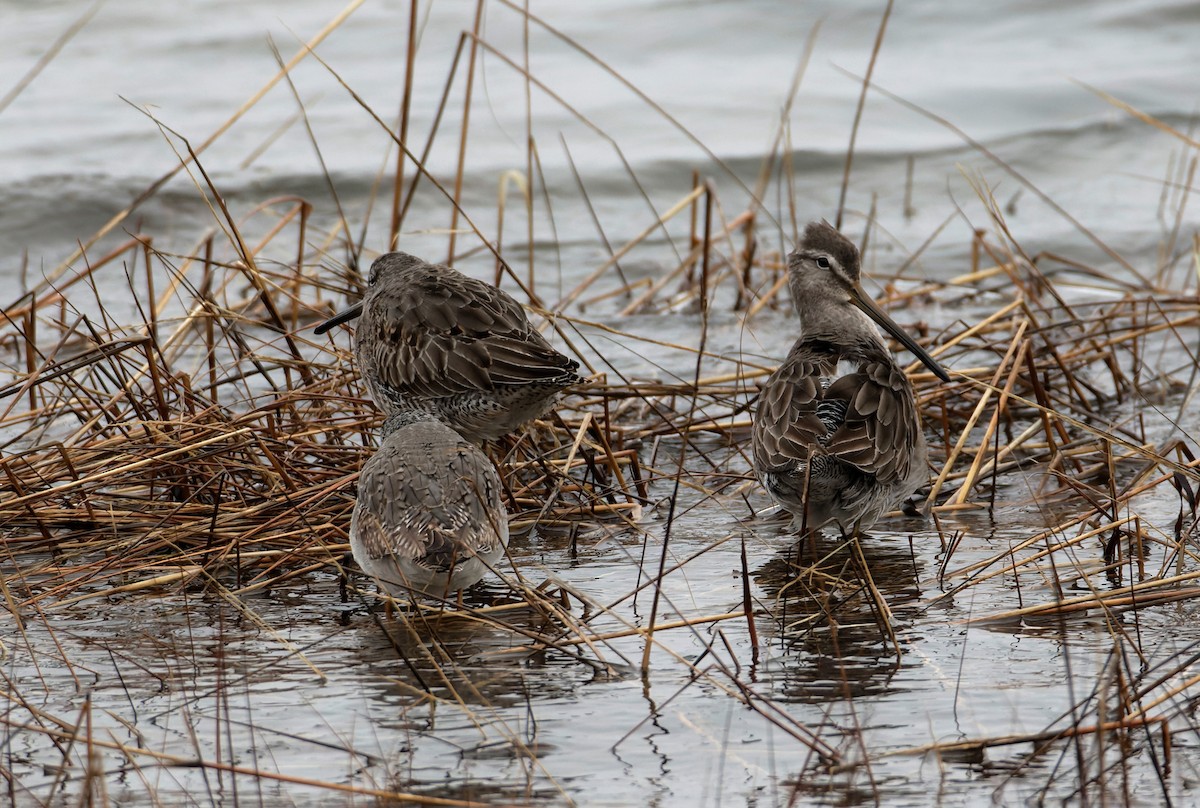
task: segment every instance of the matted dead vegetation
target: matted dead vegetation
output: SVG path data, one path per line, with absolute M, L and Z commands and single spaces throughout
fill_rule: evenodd
M 1011 597 L 989 597 L 971 620 L 981 625 L 1062 627 L 1083 614 L 1107 623 L 1111 637 L 1111 676 L 1036 733 L 964 739 L 912 749 L 862 750 L 800 721 L 757 689 L 719 626 L 745 626 L 757 661 L 760 633 L 837 658 L 847 643 L 872 643 L 901 658 L 903 625 L 872 578 L 881 567 L 860 546 L 796 547 L 795 561 L 775 564 L 752 589 L 744 539 L 737 561 L 744 585 L 741 608 L 701 614 L 659 600 L 662 579 L 707 553 L 732 551 L 728 535 L 679 560 L 668 552 L 676 510 L 710 502 L 752 524 L 764 504 L 743 453 L 755 394 L 772 363 L 752 354 L 715 353 L 706 345 L 711 312 L 732 312 L 747 328 L 788 308 L 780 226 L 761 206 L 727 209 L 714 184 L 695 177 L 692 189 L 553 302 L 538 295 L 536 252 L 527 268 L 504 265 L 500 235 L 474 234 L 497 256 L 495 280 L 525 302 L 561 346 L 585 360 L 591 380 L 566 398 L 554 416 L 488 448 L 502 475 L 514 532 L 536 532 L 571 547 L 617 541 L 630 551 L 636 582 L 615 602 L 509 563 L 485 602 L 401 604 L 395 623 L 373 613 L 414 676 L 414 701 L 478 706 L 473 683 L 443 636 L 444 621 L 465 621 L 509 631 L 512 645 L 488 649 L 497 660 L 558 655 L 610 677 L 649 667 L 653 649 L 720 694 L 752 710 L 809 753 L 792 798 L 888 756 L 939 753 L 947 760 L 973 760 L 989 747 L 1032 744 L 1028 762 L 1057 742 L 1099 738 L 1076 788 L 1101 789 L 1120 764 L 1107 755 L 1112 743 L 1161 749 L 1160 769 L 1169 768 L 1172 722 L 1192 728 L 1189 712 L 1199 681 L 1190 652 L 1154 661 L 1121 615 L 1200 596 L 1196 550 L 1200 452 L 1188 431 L 1163 429 L 1194 407 L 1198 298 L 1178 276 L 1196 258 L 1195 244 L 1173 244 L 1154 270 L 1129 266 L 1122 282 L 1069 256 L 1026 253 L 992 201 L 989 229 L 975 232 L 974 260 L 949 281 L 913 283 L 902 276 L 880 277 L 886 305 L 953 374 L 951 385 L 914 373 L 931 445 L 931 486 L 922 493 L 941 540 L 940 595 L 905 609 L 923 614 L 999 578 Z M 242 598 L 318 574 L 342 578 L 358 470 L 373 448 L 380 418 L 354 373 L 347 330 L 319 339 L 310 328 L 361 290 L 352 262 L 368 257 L 347 228 L 318 233 L 305 199 L 270 200 L 237 218 L 226 208 L 198 153 L 185 144 L 180 155 L 211 205 L 218 232 L 182 253 L 161 250 L 152 233 L 141 233 L 97 256 L 88 245 L 4 311 L 0 523 L 4 606 L 18 627 L 74 604 L 186 591 L 206 593 L 241 608 Z M 963 513 L 1035 509 L 1046 526 L 1016 543 L 964 552 L 965 533 L 951 526 Z M 656 279 L 625 280 L 618 263 L 676 217 L 690 222 L 683 255 Z M 612 312 L 611 322 L 685 311 L 699 316 L 700 330 L 691 344 L 669 344 L 609 324 L 595 310 Z M 598 334 L 636 350 L 673 355 L 693 373 L 645 381 L 608 359 Z M 131 759 L 301 782 L 220 759 L 190 760 L 86 737 Z M 56 745 L 83 739 L 77 722 L 17 718 L 21 694 L 9 691 L 5 730 L 42 733 Z M 418 186 L 434 181 L 407 146 L 394 176 L 394 239 Z M 458 805 L 473 799 L 409 794 L 406 785 L 372 787 L 321 782 L 303 784 L 359 794 Z M 702 629 L 708 650 L 687 660 L 659 640 L 664 632 Z M 634 621 L 620 606 L 640 596 L 653 602 L 646 622 Z M 447 190 L 454 255 L 461 174 Z M 369 583 L 351 574 L 348 600 L 376 598 Z M 772 154 L 759 193 L 788 168 Z M 122 287 L 139 315 L 125 318 L 112 295 Z M 853 697 L 853 681 L 833 678 L 827 686 Z M 487 48 L 476 32 L 462 46 Z

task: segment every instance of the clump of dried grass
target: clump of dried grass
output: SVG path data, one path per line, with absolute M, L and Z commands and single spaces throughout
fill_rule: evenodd
M 306 200 L 272 200 L 237 222 L 199 169 L 226 241 L 210 238 L 181 255 L 160 251 L 144 233 L 96 258 L 85 248 L 46 284 L 9 306 L 0 336 L 9 377 L 0 391 L 4 447 L 0 518 L 4 601 L 17 618 L 77 601 L 200 585 L 235 596 L 327 569 L 340 572 L 357 472 L 372 448 L 379 417 L 354 375 L 346 333 L 316 340 L 308 329 L 360 287 L 352 266 L 361 251 L 342 234 L 314 233 Z M 916 286 L 884 277 L 885 302 L 955 374 L 949 386 L 922 372 L 913 376 L 929 430 L 935 473 L 926 498 L 942 537 L 942 599 L 956 597 L 999 577 L 1012 581 L 1014 599 L 976 618 L 996 624 L 1128 611 L 1195 597 L 1198 462 L 1186 435 L 1147 430 L 1139 409 L 1177 401 L 1196 361 L 1184 333 L 1200 321 L 1194 298 L 1172 293 L 1168 268 L 1138 284 L 1112 282 L 1103 271 L 1060 256 L 1026 254 L 993 204 L 993 235 L 976 234 L 973 263 L 949 281 Z M 809 640 L 837 659 L 854 643 L 881 643 L 903 653 L 887 592 L 875 586 L 887 560 L 863 551 L 825 553 L 759 576 L 766 599 L 752 595 L 744 549 L 742 609 L 632 624 L 617 607 L 657 582 L 692 559 L 666 564 L 671 521 L 681 488 L 695 501 L 719 501 L 748 515 L 761 505 L 742 450 L 757 385 L 770 371 L 770 360 L 707 351 L 707 316 L 719 305 L 735 312 L 749 328 L 766 312 L 787 308 L 779 228 L 758 204 L 728 216 L 714 186 L 694 177 L 691 189 L 552 304 L 537 295 L 534 251 L 525 274 L 497 263 L 497 280 L 523 282 L 527 302 L 565 342 L 597 355 L 591 381 L 565 400 L 557 415 L 489 448 L 502 472 L 513 528 L 577 538 L 580 533 L 639 535 L 641 513 L 653 507 L 666 516 L 661 562 L 615 603 L 597 603 L 585 592 L 515 579 L 511 593 L 536 619 L 509 620 L 513 605 L 462 608 L 454 617 L 507 627 L 520 637 L 504 654 L 560 653 L 607 672 L 629 663 L 616 643 L 631 636 L 645 641 L 644 671 L 655 632 L 745 620 L 756 649 L 755 618 L 778 622 L 783 638 Z M 973 739 L 886 754 L 974 754 L 992 746 L 1168 727 L 1162 709 L 1196 683 L 1184 655 L 1126 676 L 1115 702 L 1082 702 L 1069 723 L 1028 735 Z M 965 511 L 1011 507 L 1019 491 L 1054 518 L 1026 540 L 959 564 L 965 536 L 939 528 Z M 716 670 L 675 660 L 807 747 L 823 774 L 861 766 L 759 693 L 739 668 Z M 584 310 L 619 300 L 619 316 L 696 312 L 702 324 L 695 344 L 668 345 L 584 319 Z M 694 360 L 695 374 L 650 382 L 631 378 L 587 336 L 600 330 L 628 344 L 666 348 Z M 654 279 L 625 280 L 620 262 L 677 216 L 690 222 L 680 259 Z M 421 609 L 403 629 L 421 637 L 403 648 L 449 682 L 454 662 L 436 642 L 440 619 Z M 394 242 L 419 183 L 435 181 L 405 145 L 396 166 L 391 237 Z M 1138 498 L 1178 491 L 1179 518 L 1165 526 L 1142 518 Z M 1179 373 L 1153 371 L 1164 345 L 1185 360 Z M 462 160 L 453 190 L 443 189 L 458 221 Z M 928 322 L 961 305 L 980 316 Z M 757 198 L 770 173 L 787 162 L 771 154 Z M 124 284 L 133 316 L 111 297 Z M 1049 583 L 1030 595 L 1021 588 L 1029 579 Z M 257 242 L 242 234 L 263 218 Z M 1114 626 L 1114 649 L 1131 639 Z M 205 144 L 182 158 L 195 167 Z M 469 48 L 488 48 L 475 31 Z M 1073 302 L 1081 289 L 1095 302 Z
M 362 394 L 345 345 L 318 340 L 306 332 L 319 313 L 319 281 L 297 267 L 266 272 L 237 261 L 223 266 L 202 257 L 178 263 L 141 245 L 90 266 L 80 287 L 91 292 L 113 281 L 102 274 L 144 257 L 148 278 L 166 268 L 174 292 L 141 304 L 147 319 L 131 325 L 117 322 L 99 293 L 88 301 L 99 314 L 75 314 L 85 307 L 63 292 L 36 298 L 11 309 L 7 337 L 23 365 L 7 388 L 8 451 L 0 463 L 7 482 L 0 511 L 12 591 L 19 600 L 68 600 L 199 578 L 218 578 L 236 591 L 262 587 L 322 564 L 337 564 L 346 549 L 345 534 L 358 470 L 373 444 L 379 416 Z M 588 411 L 545 423 L 495 448 L 518 529 L 535 523 L 568 525 L 583 519 L 606 521 L 637 511 L 646 497 L 637 460 L 601 413 Z M 256 293 L 238 301 L 210 290 L 227 290 L 250 274 Z M 283 324 L 267 298 L 289 307 L 292 321 Z M 52 329 L 54 348 L 42 341 Z
M 325 271 L 318 256 L 304 252 L 305 202 L 279 208 L 268 238 L 222 261 L 211 239 L 185 257 L 158 253 L 147 236 L 133 239 L 49 291 L 24 297 L 5 312 L 11 379 L 1 391 L 9 451 L 0 464 L 9 485 L 0 497 L 0 525 L 19 598 L 62 598 L 227 574 L 234 590 L 263 586 L 315 565 L 339 563 L 357 472 L 371 446 L 379 415 L 362 396 L 344 334 L 329 342 L 311 336 L 310 326 L 331 309 L 330 290 L 345 288 L 346 270 Z M 1038 259 L 1027 259 L 1015 243 L 995 244 L 980 237 L 977 256 L 995 261 L 944 283 L 891 294 L 893 310 L 919 299 L 995 301 L 995 312 L 976 321 L 916 326 L 956 378 L 944 386 L 925 373 L 913 375 L 940 467 L 927 498 L 936 513 L 992 506 L 1008 472 L 1036 466 L 1042 473 L 1040 501 L 1083 500 L 1092 506 L 1046 534 L 1106 518 L 1091 537 L 1129 530 L 1130 518 L 1117 516 L 1130 498 L 1163 483 L 1194 491 L 1195 463 L 1181 440 L 1157 447 L 1132 418 L 1119 425 L 1106 419 L 1114 407 L 1171 393 L 1172 377 L 1146 374 L 1151 339 L 1166 334 L 1187 350 L 1180 333 L 1198 322 L 1193 304 L 1153 292 L 1128 290 L 1103 302 L 1069 305 Z M 494 446 L 516 529 L 575 530 L 580 522 L 630 526 L 654 499 L 651 488 L 680 474 L 655 465 L 660 440 L 686 445 L 704 433 L 734 446 L 744 437 L 756 385 L 770 368 L 758 359 L 707 354 L 702 347 L 677 346 L 718 371 L 668 383 L 641 383 L 600 373 L 563 403 L 557 416 Z M 692 238 L 696 249 L 650 291 L 618 283 L 606 294 L 636 300 L 640 312 L 687 307 L 704 313 L 720 299 L 752 319 L 764 307 L 779 307 L 785 272 L 782 255 L 712 236 L 713 189 L 700 186 L 680 204 L 707 207 Z M 688 474 L 687 482 L 708 496 L 748 493 L 753 487 L 739 451 Z M 120 271 L 140 317 L 123 323 L 105 298 Z M 555 318 L 561 333 L 577 340 L 582 322 L 567 314 Z M 948 554 L 947 575 L 971 577 L 1001 560 L 954 571 Z M 602 275 L 594 272 L 564 298 L 571 302 Z M 1114 554 L 1107 571 L 1119 571 L 1123 562 Z M 291 253 L 292 263 L 265 257 Z M 754 223 L 749 210 L 734 220 Z

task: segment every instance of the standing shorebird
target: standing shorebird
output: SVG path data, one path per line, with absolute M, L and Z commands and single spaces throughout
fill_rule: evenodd
M 524 310 L 512 297 L 494 286 L 466 276 L 446 266 L 431 264 L 401 251 L 381 255 L 371 266 L 368 291 L 361 302 L 316 327 L 318 334 L 361 315 L 354 342 L 358 366 L 374 401 L 387 414 L 408 410 L 428 411 L 473 443 L 500 437 L 548 411 L 563 388 L 584 381 L 577 373 L 578 363 L 555 350 L 530 324 Z
M 507 515 L 500 496 L 501 484 L 495 467 L 481 450 L 425 411 L 407 410 L 390 415 L 385 422 L 381 447 L 362 467 L 350 530 L 351 551 L 358 564 L 393 596 L 411 592 L 441 597 L 473 585 L 500 561 L 508 540 Z
M 927 476 L 925 440 L 912 386 L 873 323 L 892 335 L 943 381 L 950 381 L 945 371 L 907 334 L 871 301 L 861 287 L 859 250 L 827 222 L 809 223 L 800 244 L 788 259 L 789 287 L 800 319 L 802 335 L 762 389 L 753 421 L 753 464 L 758 477 L 774 499 L 793 515 L 792 527 L 809 532 L 835 525 L 844 536 L 864 530 L 915 490 Z

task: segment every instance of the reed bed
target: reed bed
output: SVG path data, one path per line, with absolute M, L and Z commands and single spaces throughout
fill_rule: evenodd
M 281 240 L 305 235 L 294 221 L 252 252 L 223 257 L 211 240 L 188 257 L 158 253 L 149 237 L 133 238 L 51 292 L 29 295 L 7 309 L 4 478 L 0 509 L 7 609 L 20 622 L 77 604 L 185 590 L 212 592 L 231 602 L 323 571 L 342 577 L 357 471 L 371 451 L 380 419 L 355 376 L 346 333 L 321 341 L 310 330 L 339 298 L 346 271 Z M 1102 300 L 1069 306 L 1058 281 L 1016 250 L 980 237 L 980 264 L 947 282 L 905 290 L 885 283 L 893 312 L 945 313 L 965 301 L 994 308 L 983 318 L 915 324 L 936 357 L 953 370 L 954 382 L 942 386 L 928 374 L 915 374 L 936 467 L 925 500 L 938 527 L 971 512 L 1033 506 L 1046 515 L 1045 527 L 1017 543 L 960 562 L 963 536 L 942 528 L 941 589 L 923 611 L 999 579 L 1011 589 L 975 622 L 1014 623 L 1116 615 L 1194 598 L 1200 591 L 1200 570 L 1194 562 L 1199 462 L 1184 433 L 1152 435 L 1140 414 L 1143 406 L 1179 407 L 1186 377 L 1153 369 L 1150 354 L 1190 357 L 1185 336 L 1200 320 L 1194 300 L 1153 290 L 1111 290 Z M 502 473 L 514 531 L 591 546 L 606 537 L 654 548 L 644 516 L 672 513 L 676 502 L 714 502 L 751 520 L 765 504 L 748 472 L 744 448 L 756 386 L 769 369 L 753 356 L 705 356 L 695 345 L 670 348 L 704 361 L 704 375 L 643 384 L 597 371 L 550 418 L 488 448 Z M 581 591 L 509 571 L 499 606 L 465 603 L 450 613 L 512 633 L 511 646 L 491 650 L 498 658 L 554 652 L 611 675 L 637 662 L 620 640 L 636 639 L 651 648 L 660 632 L 767 618 L 786 642 L 827 654 L 846 653 L 846 643 L 882 644 L 903 655 L 888 597 L 873 583 L 884 565 L 834 545 L 814 561 L 802 542 L 792 563 L 758 576 L 766 597 L 747 594 L 740 610 L 656 620 L 650 631 Z M 721 301 L 746 321 L 784 305 L 782 256 L 755 247 L 750 265 L 697 235 L 701 255 L 690 278 L 686 259 L 638 308 L 708 310 Z M 1159 684 L 1188 674 L 1185 658 L 1163 675 L 1126 671 L 1134 692 L 1120 718 L 1073 716 L 1069 727 L 1020 738 L 985 738 L 912 752 L 944 752 L 1167 727 Z M 845 753 L 763 704 L 741 677 L 726 670 L 703 674 L 747 707 L 756 707 L 816 754 L 825 777 L 847 763 Z M 416 681 L 451 680 L 452 655 L 437 640 L 443 611 L 413 604 L 417 646 L 397 644 L 428 665 Z M 143 317 L 122 323 L 98 290 L 111 287 L 123 280 Z M 587 338 L 589 322 L 568 312 L 548 319 L 570 345 Z M 646 558 L 637 594 L 694 559 L 658 569 Z M 1147 497 L 1176 502 L 1173 518 L 1148 517 L 1137 508 Z M 633 299 L 638 290 L 610 279 L 610 296 Z M 267 259 L 270 253 L 298 255 L 293 265 Z
M 544 568 L 506 562 L 497 580 L 461 602 L 395 604 L 395 617 L 375 606 L 383 598 L 347 566 L 347 534 L 359 468 L 372 451 L 381 419 L 355 373 L 346 329 L 318 339 L 311 327 L 362 292 L 360 270 L 371 256 L 345 223 L 322 230 L 307 199 L 271 199 L 235 217 L 203 168 L 202 151 L 183 143 L 181 160 L 212 207 L 214 233 L 189 249 L 165 249 L 151 232 L 112 242 L 113 221 L 58 270 L 6 307 L 0 333 L 0 472 L 0 585 L 18 635 L 71 609 L 182 595 L 219 602 L 259 624 L 251 598 L 300 585 L 342 589 L 340 620 L 363 605 L 408 675 L 394 684 L 417 709 L 457 710 L 522 762 L 526 781 L 492 792 L 418 789 L 404 772 L 373 782 L 305 778 L 235 762 L 233 753 L 197 742 L 192 756 L 91 733 L 91 715 L 51 716 L 6 682 L 5 733 L 34 733 L 62 754 L 56 787 L 72 778 L 91 797 L 103 797 L 103 771 L 87 768 L 103 751 L 131 769 L 197 766 L 219 779 L 236 776 L 392 801 L 458 805 L 571 800 L 540 756 L 535 736 L 511 725 L 463 647 L 507 671 L 531 660 L 558 660 L 607 681 L 665 666 L 681 671 L 682 683 L 661 707 L 701 686 L 775 730 L 780 756 L 799 748 L 803 762 L 789 769 L 787 801 L 873 782 L 870 769 L 892 758 L 927 756 L 981 766 L 989 749 L 1029 747 L 1006 760 L 1014 777 L 1058 753 L 1043 788 L 1109 794 L 1128 760 L 1145 751 L 1165 785 L 1175 736 L 1196 731 L 1189 712 L 1197 694 L 1194 645 L 1163 656 L 1142 642 L 1140 615 L 1200 596 L 1196 551 L 1200 455 L 1191 432 L 1200 306 L 1178 268 L 1194 260 L 1195 246 L 1174 243 L 1152 272 L 1129 266 L 1122 277 L 1069 256 L 1027 253 L 981 186 L 992 220 L 973 235 L 972 260 L 947 281 L 910 281 L 907 263 L 890 277 L 874 271 L 882 301 L 953 374 L 950 385 L 912 371 L 930 439 L 931 483 L 906 510 L 930 519 L 940 546 L 937 571 L 914 574 L 914 555 L 873 549 L 870 537 L 843 542 L 804 541 L 754 570 L 746 535 L 772 530 L 767 502 L 749 472 L 746 444 L 756 391 L 782 353 L 714 350 L 709 339 L 715 321 L 749 332 L 778 325 L 788 312 L 782 216 L 723 197 L 717 183 L 693 175 L 690 190 L 625 239 L 602 233 L 609 255 L 553 300 L 538 281 L 545 257 L 524 243 L 528 268 L 505 263 L 502 196 L 497 234 L 482 234 L 460 204 L 463 170 L 438 194 L 452 214 L 448 249 L 520 298 L 559 346 L 583 359 L 590 380 L 566 396 L 554 415 L 486 448 L 501 473 L 514 536 L 533 536 L 562 561 L 609 543 L 628 556 L 631 574 L 619 598 L 602 598 Z M 901 665 L 908 650 L 905 626 L 937 621 L 938 610 L 979 597 L 963 630 L 1071 632 L 1085 620 L 1103 625 L 1105 661 L 1093 687 L 1035 732 L 974 737 L 910 748 L 873 748 L 855 719 L 810 725 L 758 684 L 753 672 L 765 647 L 835 662 L 800 680 L 803 701 L 851 700 L 879 688 L 879 671 Z M 741 601 L 711 612 L 687 607 L 668 585 L 717 554 L 729 554 Z M 393 181 L 392 243 L 420 186 L 438 184 L 404 136 Z M 706 542 L 676 556 L 671 531 L 694 510 L 721 515 Z M 676 344 L 638 326 L 669 314 L 693 318 L 696 339 Z M 1038 528 L 982 542 L 977 525 L 1019 513 Z M 630 371 L 606 346 L 616 343 L 663 366 L 654 379 Z M 663 269 L 652 278 L 626 278 L 622 259 L 650 253 Z M 765 162 L 757 198 L 788 169 L 775 153 Z M 280 635 L 279 644 L 321 678 L 320 663 Z M 460 40 L 460 53 L 490 48 L 477 27 Z M 669 638 L 683 634 L 704 646 L 699 655 L 682 652 Z M 5 769 L 10 794 L 24 793 L 10 760 Z M 230 693 L 215 684 L 227 728 Z M 358 763 L 366 758 L 349 743 L 336 748 Z M 671 226 L 673 252 L 654 240 Z M 464 247 L 463 220 L 481 246 Z

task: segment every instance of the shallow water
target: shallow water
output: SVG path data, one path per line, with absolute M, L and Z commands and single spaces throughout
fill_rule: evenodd
M 945 551 L 934 525 L 900 519 L 880 526 L 861 551 L 890 612 L 895 646 L 850 573 L 833 586 L 794 578 L 797 553 L 828 553 L 835 572 L 851 563 L 847 547 L 798 548 L 758 493 L 701 500 L 683 498 L 670 534 L 668 563 L 688 562 L 664 580 L 657 621 L 738 612 L 743 601 L 739 549 L 745 542 L 760 645 L 754 648 L 744 618 L 661 632 L 645 678 L 638 671 L 644 641 L 622 636 L 586 654 L 509 652 L 538 621 L 528 614 L 502 614 L 496 627 L 447 618 L 414 630 L 339 596 L 338 580 L 324 572 L 239 599 L 240 609 L 200 588 L 83 602 L 0 623 L 8 690 L 30 701 L 5 705 L 4 768 L 18 785 L 17 803 L 74 802 L 85 789 L 80 753 L 13 726 L 51 716 L 90 723 L 92 737 L 180 756 L 171 767 L 102 751 L 104 792 L 111 803 L 370 804 L 370 799 L 278 777 L 497 802 L 603 805 L 766 805 L 807 804 L 969 805 L 1078 798 L 1073 746 L 1061 743 L 1031 757 L 1027 743 L 957 759 L 903 752 L 936 742 L 1041 732 L 1106 679 L 1115 628 L 1099 617 L 967 624 L 969 619 L 1055 598 L 1049 579 L 1003 575 L 948 598 L 938 578 Z M 607 257 L 566 158 L 570 150 L 607 239 L 619 246 L 653 221 L 611 143 L 615 142 L 660 211 L 689 191 L 693 169 L 713 178 L 728 215 L 736 214 L 770 144 L 808 33 L 822 23 L 790 120 L 798 219 L 832 216 L 859 86 L 837 69 L 862 74 L 879 21 L 880 3 L 692 3 L 634 0 L 615 6 L 546 3 L 533 8 L 669 110 L 723 165 L 577 51 L 534 28 L 530 68 L 613 140 L 600 136 L 540 94 L 531 113 L 555 225 L 538 218 L 540 285 L 570 287 Z M 1189 3 L 1001 3 L 946 12 L 944 3 L 897 3 L 876 70 L 877 83 L 962 129 L 1147 275 L 1179 199 L 1162 185 L 1183 154 L 1181 140 L 1126 115 L 1075 81 L 1101 88 L 1185 131 L 1194 117 L 1198 14 Z M 143 105 L 197 145 L 274 73 L 268 31 L 286 56 L 343 7 L 338 3 L 156 3 L 108 2 L 0 117 L 0 275 L 32 285 L 177 160 L 151 120 L 121 100 Z M 972 226 L 990 226 L 969 179 L 991 186 L 1021 244 L 1124 273 L 1083 231 L 951 130 L 877 94 L 869 96 L 858 142 L 847 222 L 857 233 L 873 203 L 879 216 L 866 271 L 889 274 L 949 218 L 951 222 L 906 276 L 948 278 L 965 272 Z M 324 179 L 302 126 L 293 125 L 262 154 L 243 164 L 297 109 L 286 87 L 277 87 L 203 157 L 205 165 L 238 215 L 277 193 L 314 200 L 318 225 L 335 222 Z M 357 233 L 376 173 L 387 167 L 388 139 L 325 69 L 308 60 L 293 75 L 342 203 Z M 464 208 L 491 234 L 500 173 L 525 167 L 525 86 L 498 56 L 484 56 L 471 121 Z M 643 538 L 632 533 L 578 542 L 538 534 L 514 539 L 511 560 L 526 578 L 564 583 L 602 605 L 626 596 L 637 580 Z M 386 120 L 399 108 L 406 3 L 365 3 L 318 51 Z M 1148 804 L 1194 797 L 1198 747 L 1186 724 L 1177 729 L 1169 772 L 1163 775 L 1159 737 L 1135 737 L 1113 799 Z M 999 511 L 943 518 L 942 535 L 966 532 L 950 566 L 960 570 L 1046 527 L 1022 480 L 1002 493 Z M 88 4 L 0 1 L 0 90 L 14 83 Z M 459 31 L 472 23 L 467 4 L 432 3 L 424 24 L 412 114 L 423 144 Z M 188 250 L 215 223 L 188 180 L 176 178 L 133 217 L 161 249 Z M 1200 637 L 1191 603 L 1121 615 L 1117 627 L 1143 636 L 1147 668 L 1187 654 Z M 728 312 L 712 313 L 708 350 L 777 357 L 787 317 L 768 311 L 749 328 Z M 595 332 L 606 356 L 635 378 L 692 377 L 692 359 L 645 345 L 624 346 Z M 616 317 L 606 302 L 586 313 L 629 332 L 694 346 L 701 326 L 697 314 Z M 427 186 L 404 229 L 404 247 L 443 256 L 449 205 Z M 687 229 L 676 222 L 622 262 L 629 276 L 652 276 L 676 263 Z M 500 3 L 488 3 L 484 38 L 502 53 L 521 58 L 520 18 Z M 453 176 L 462 113 L 452 106 L 429 164 L 442 181 Z M 1138 504 L 1142 516 L 1168 532 L 1179 504 L 1157 494 Z M 656 571 L 666 513 L 648 512 L 649 553 L 642 578 Z M 649 623 L 651 590 L 613 610 L 631 625 Z M 270 773 L 256 778 L 186 765 L 197 756 Z M 940 305 L 907 313 L 942 323 L 973 312 Z M 870 755 L 870 766 L 816 767 L 810 744 L 850 765 Z M 788 242 L 787 207 L 771 195 L 766 210 L 786 223 L 770 239 Z M 381 247 L 385 205 L 376 206 L 366 247 Z M 524 223 L 509 224 L 510 257 L 524 254 Z M 597 632 L 625 627 L 607 612 L 592 623 Z M 109 292 L 135 312 L 120 277 Z M 1099 564 L 1099 547 L 1086 545 L 1077 561 Z M 1193 676 L 1192 664 L 1145 698 Z M 911 212 L 904 212 L 908 158 L 912 158 Z M 503 596 L 495 581 L 475 598 Z
M 745 538 L 759 606 L 757 655 L 740 618 L 722 621 L 718 638 L 711 626 L 662 632 L 645 681 L 636 672 L 642 641 L 632 637 L 600 645 L 613 670 L 601 672 L 561 654 L 502 654 L 523 641 L 518 633 L 448 617 L 417 627 L 341 604 L 334 576 L 315 574 L 302 582 L 239 600 L 244 613 L 201 593 L 120 599 L 52 610 L 9 641 L 6 673 L 26 697 L 41 690 L 40 712 L 88 718 L 93 737 L 192 758 L 197 755 L 292 777 L 482 800 L 576 802 L 589 805 L 786 804 L 796 775 L 803 770 L 803 803 L 926 805 L 934 788 L 944 804 L 974 804 L 996 794 L 1004 804 L 1069 795 L 1077 782 L 1056 756 L 1026 762 L 1027 745 L 954 759 L 909 754 L 873 759 L 870 768 L 821 775 L 806 764 L 807 750 L 792 734 L 813 737 L 844 760 L 959 739 L 1039 732 L 1099 679 L 1113 640 L 1102 619 L 980 628 L 963 621 L 1013 600 L 1011 579 L 973 588 L 969 598 L 937 601 L 938 540 L 918 524 L 890 523 L 862 548 L 873 579 L 891 607 L 900 656 L 894 654 L 859 592 L 824 593 L 838 628 L 832 635 L 826 620 L 807 630 L 811 599 L 776 597 L 794 552 L 776 521 L 720 522 L 700 511 L 675 523 L 671 556 L 683 558 L 732 532 L 735 545 L 711 551 L 667 578 L 659 620 L 737 610 L 741 598 L 735 546 Z M 108 797 L 121 805 L 144 800 L 148 790 L 167 802 L 241 798 L 254 804 L 315 804 L 335 797 L 330 792 L 184 767 L 149 767 L 150 783 L 117 771 L 119 756 L 107 753 Z M 613 540 L 570 559 L 564 548 L 519 538 L 512 547 L 513 561 L 534 581 L 545 571 L 603 603 L 629 591 L 636 565 Z M 9 734 L 9 764 L 21 785 L 20 805 L 50 797 L 62 755 L 35 734 Z M 1151 665 L 1200 640 L 1188 608 L 1132 616 L 1125 627 L 1164 638 Z M 988 554 L 989 544 L 1019 541 L 1039 524 L 1010 524 L 1004 532 L 977 518 L 962 522 L 979 546 L 955 557 L 960 564 Z M 773 721 L 746 709 L 721 692 L 737 679 Z M 1157 782 L 1145 754 L 1133 757 L 1130 779 Z M 1194 772 L 1192 746 L 1175 749 L 1175 772 Z M 644 624 L 647 600 L 617 612 Z M 518 629 L 529 624 L 519 614 L 500 618 Z M 419 697 L 425 686 L 441 702 L 434 708 Z M 62 788 L 69 794 L 79 787 L 77 768 Z M 1037 585 L 1024 584 L 1025 597 L 1040 599 Z M 831 559 L 835 568 L 847 562 L 844 548 Z M 428 654 L 447 653 L 435 666 Z

